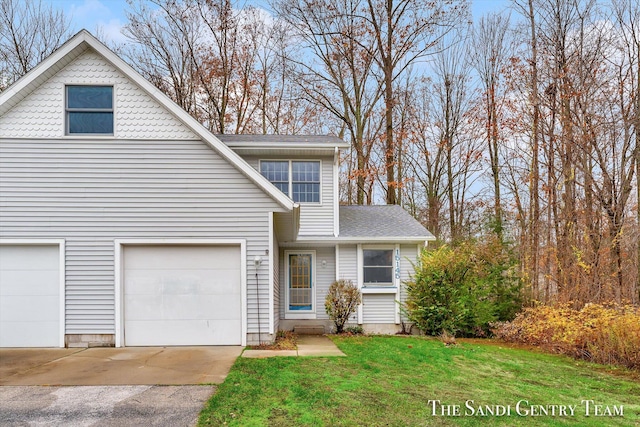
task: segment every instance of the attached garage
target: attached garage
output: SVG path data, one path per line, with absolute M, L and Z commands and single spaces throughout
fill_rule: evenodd
M 231 345 L 242 345 L 243 319 L 242 300 L 244 296 L 242 272 L 243 258 L 241 245 L 125 245 L 121 249 L 122 264 L 123 344 L 127 346 Z
M 64 244 L 60 242 L 51 244 L 35 243 L 0 243 L 0 347 L 60 347 L 64 345 L 62 326 L 63 301 L 60 287 L 64 276 L 62 257 Z

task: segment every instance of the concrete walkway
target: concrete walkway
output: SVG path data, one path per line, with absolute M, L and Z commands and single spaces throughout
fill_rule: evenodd
M 297 350 L 246 350 L 242 353 L 242 357 L 249 358 L 257 358 L 280 357 L 287 356 L 291 357 L 304 356 L 314 356 L 318 357 L 331 356 L 346 356 L 329 338 L 323 335 L 299 335 L 297 342 Z

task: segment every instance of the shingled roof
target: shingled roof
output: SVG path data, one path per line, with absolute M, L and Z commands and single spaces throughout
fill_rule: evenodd
M 271 143 L 294 144 L 325 144 L 333 146 L 346 146 L 350 145 L 343 140 L 335 136 L 329 135 L 268 135 L 246 134 L 219 134 L 215 137 L 228 144 L 241 143 Z
M 416 238 L 416 240 L 435 240 L 435 237 L 422 225 L 400 206 L 396 205 L 362 206 L 340 206 L 339 210 L 340 228 L 340 237 L 387 238 L 391 240 L 395 238 Z

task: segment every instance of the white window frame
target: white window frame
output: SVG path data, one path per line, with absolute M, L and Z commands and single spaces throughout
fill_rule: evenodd
M 360 262 L 358 267 L 361 272 L 362 282 L 361 287 L 365 293 L 370 290 L 370 293 L 376 293 L 372 290 L 380 289 L 388 291 L 380 293 L 391 293 L 387 290 L 395 290 L 398 286 L 398 279 L 395 278 L 395 272 L 397 268 L 395 256 L 395 245 L 364 245 L 360 247 L 359 256 Z M 380 250 L 391 251 L 392 259 L 392 281 L 388 284 L 384 283 L 380 284 L 368 284 L 364 282 L 364 250 Z
M 395 294 L 396 301 L 400 301 L 401 295 L 400 283 L 402 275 L 401 266 L 401 251 L 400 244 L 381 244 L 373 245 L 357 244 L 357 277 L 358 287 L 364 298 L 364 294 Z M 364 260 L 363 251 L 368 249 L 379 250 L 392 250 L 393 258 L 393 286 L 378 286 L 364 287 Z M 357 310 L 357 323 L 363 325 L 363 304 L 359 304 Z M 396 305 L 396 324 L 399 324 L 399 314 L 397 304 Z M 400 273 L 397 276 L 396 272 Z
M 323 165 L 322 160 L 318 159 L 260 159 L 258 167 L 258 172 L 262 174 L 262 162 L 288 162 L 288 191 L 287 196 L 293 200 L 293 162 L 315 162 L 319 164 L 319 202 L 296 202 L 302 205 L 311 205 L 320 206 L 322 205 L 323 195 L 322 186 L 323 188 Z
M 316 319 L 316 291 L 317 287 L 316 276 L 316 250 L 284 250 L 285 264 L 285 312 L 285 319 Z M 290 269 L 289 256 L 292 255 L 311 255 L 311 278 L 312 300 L 312 305 L 311 310 L 307 311 L 289 310 L 289 303 Z
M 110 137 L 115 136 L 116 125 L 115 102 L 115 98 L 116 88 L 114 84 L 103 83 L 89 84 L 80 84 L 70 83 L 64 85 L 64 135 L 70 137 L 85 137 L 89 136 L 106 137 Z M 69 87 L 78 87 L 76 86 L 95 87 L 110 87 L 112 90 L 112 102 L 110 110 L 104 109 L 68 109 L 68 91 Z M 112 115 L 112 119 L 113 133 L 70 133 L 69 113 L 76 112 L 84 112 L 110 112 Z

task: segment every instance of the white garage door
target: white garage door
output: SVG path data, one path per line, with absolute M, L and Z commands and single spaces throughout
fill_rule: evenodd
M 241 313 L 241 259 L 239 246 L 177 246 L 125 246 L 123 250 L 124 286 L 124 344 L 130 346 L 213 345 L 240 345 L 242 328 Z
M 60 347 L 60 312 L 61 308 L 60 283 L 60 245 L 0 245 L 0 347 Z

